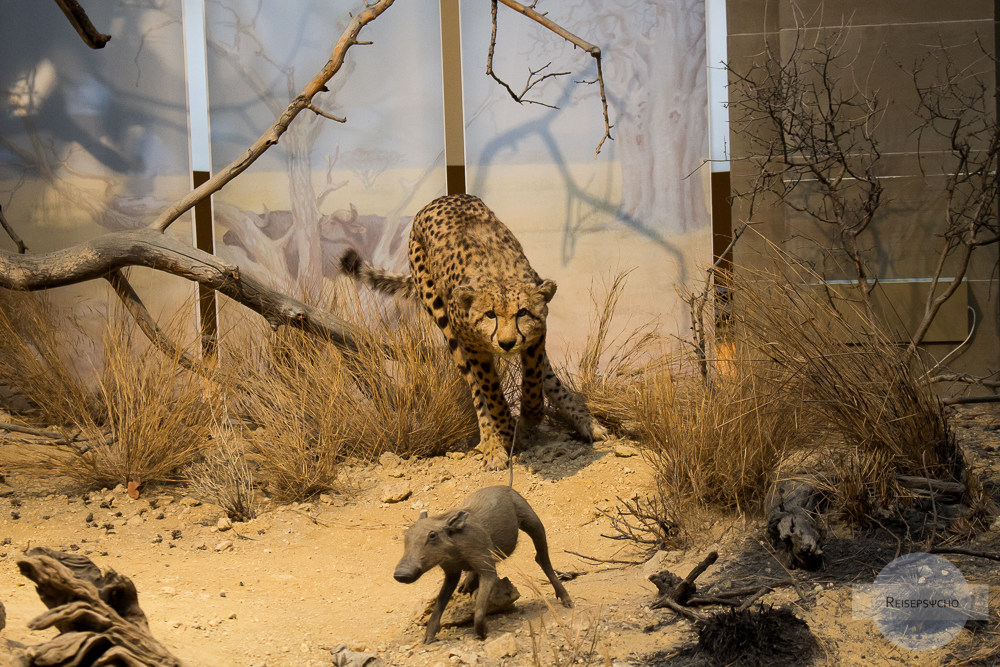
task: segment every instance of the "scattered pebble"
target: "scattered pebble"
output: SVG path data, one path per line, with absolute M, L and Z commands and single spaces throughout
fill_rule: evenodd
M 637 451 L 632 447 L 625 445 L 619 444 L 614 447 L 614 453 L 616 457 L 625 458 L 632 457 L 636 455 Z
M 514 635 L 509 632 L 501 635 L 495 639 L 490 640 L 484 643 L 483 648 L 486 656 L 496 660 L 506 657 L 511 657 L 517 654 L 517 647 Z
M 412 494 L 412 489 L 408 484 L 401 483 L 389 485 L 383 489 L 381 497 L 382 502 L 389 504 L 400 502 L 409 498 Z

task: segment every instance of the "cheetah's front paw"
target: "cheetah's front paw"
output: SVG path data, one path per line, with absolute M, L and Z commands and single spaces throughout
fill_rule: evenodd
M 501 470 L 507 468 L 509 459 L 507 450 L 501 439 L 495 436 L 491 436 L 483 440 L 475 448 L 483 454 L 483 461 L 484 467 L 488 470 Z
M 591 441 L 602 441 L 607 439 L 610 437 L 610 433 L 607 428 L 596 419 L 591 419 Z

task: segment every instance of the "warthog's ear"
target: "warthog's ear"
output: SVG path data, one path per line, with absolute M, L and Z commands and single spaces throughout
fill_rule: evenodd
M 449 534 L 452 534 L 460 531 L 464 529 L 468 515 L 468 512 L 464 510 L 460 510 L 453 515 L 446 523 L 446 529 Z
M 557 287 L 555 282 L 546 278 L 537 286 L 538 293 L 546 304 L 554 297 Z
M 460 285 L 452 289 L 451 300 L 461 311 L 468 311 L 475 297 L 475 290 L 471 286 L 465 285 Z
M 428 516 L 428 512 L 425 510 L 420 513 L 418 520 L 426 519 Z

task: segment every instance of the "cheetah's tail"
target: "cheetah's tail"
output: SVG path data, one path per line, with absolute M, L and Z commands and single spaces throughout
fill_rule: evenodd
M 416 298 L 416 289 L 411 275 L 395 273 L 376 268 L 362 259 L 355 249 L 349 248 L 342 256 L 340 260 L 340 266 L 344 274 L 348 275 L 364 283 L 376 291 L 408 298 Z

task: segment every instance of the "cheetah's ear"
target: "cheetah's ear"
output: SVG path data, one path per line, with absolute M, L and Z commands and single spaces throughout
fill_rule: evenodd
M 451 298 L 454 304 L 462 311 L 468 311 L 475 297 L 475 291 L 471 286 L 465 285 L 456 286 L 452 291 Z
M 544 279 L 537 287 L 538 293 L 547 304 L 554 296 L 556 292 L 557 286 L 555 282 L 549 279 Z

